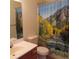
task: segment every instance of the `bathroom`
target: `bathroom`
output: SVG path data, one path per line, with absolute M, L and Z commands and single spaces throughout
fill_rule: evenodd
M 68 32 L 69 30 L 68 25 L 69 27 L 69 23 L 68 16 L 69 18 L 68 12 L 69 14 L 68 9 L 69 9 L 68 4 L 69 0 L 11 0 L 10 3 L 11 7 L 10 8 L 10 14 L 11 12 L 10 17 L 10 43 L 11 41 L 10 55 L 11 59 L 38 59 L 36 58 L 41 59 L 65 59 L 63 58 L 67 59 L 69 58 L 68 55 L 69 51 L 68 53 L 69 37 L 69 32 Z M 45 52 L 41 51 L 44 50 Z M 38 50 L 41 49 L 40 51 Z M 67 47 L 64 47 L 65 46 Z

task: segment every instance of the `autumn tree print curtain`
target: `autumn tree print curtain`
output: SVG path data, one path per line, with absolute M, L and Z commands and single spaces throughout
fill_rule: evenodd
M 44 46 L 48 48 L 49 48 L 49 49 L 51 52 L 52 54 L 52 52 L 59 55 L 66 56 L 68 57 L 69 49 L 69 0 L 57 0 L 56 2 L 46 3 L 48 2 L 40 4 L 39 7 L 39 14 L 38 12 L 39 16 L 39 25 L 40 23 L 39 28 L 39 39 L 38 44 L 42 46 Z

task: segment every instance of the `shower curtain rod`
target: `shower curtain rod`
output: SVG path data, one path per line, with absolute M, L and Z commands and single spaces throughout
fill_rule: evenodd
M 64 1 L 62 0 L 36 0 L 38 5 L 45 4 L 54 3 L 60 1 Z

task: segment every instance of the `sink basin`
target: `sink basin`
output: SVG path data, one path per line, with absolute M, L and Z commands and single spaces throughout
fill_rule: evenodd
M 19 46 L 14 47 L 14 45 L 10 50 L 10 54 L 13 55 L 15 55 L 15 53 L 23 49 L 23 47 Z

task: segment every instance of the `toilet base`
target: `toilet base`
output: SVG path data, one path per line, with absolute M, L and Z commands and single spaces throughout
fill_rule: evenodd
M 37 59 L 46 59 L 46 56 L 38 55 Z

